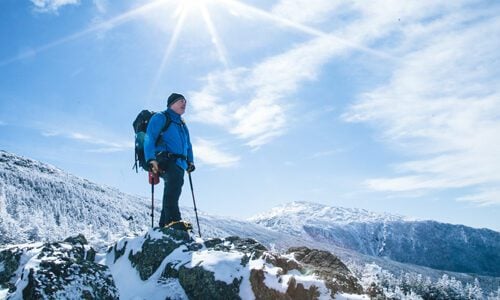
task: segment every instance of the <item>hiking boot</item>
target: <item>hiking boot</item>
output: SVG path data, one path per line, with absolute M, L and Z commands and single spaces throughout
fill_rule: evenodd
M 163 227 L 166 228 L 171 228 L 176 230 L 180 230 L 189 232 L 192 231 L 193 228 L 191 223 L 186 221 L 174 221 L 170 223 L 167 225 Z

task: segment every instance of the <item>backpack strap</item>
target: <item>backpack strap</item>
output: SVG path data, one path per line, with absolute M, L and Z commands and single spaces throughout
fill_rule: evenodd
M 167 114 L 169 113 L 162 112 L 163 115 L 165 116 L 166 120 L 164 125 L 157 138 L 155 145 L 157 145 L 160 139 L 160 138 L 164 132 L 166 132 L 170 125 L 171 125 L 172 121 L 171 117 Z

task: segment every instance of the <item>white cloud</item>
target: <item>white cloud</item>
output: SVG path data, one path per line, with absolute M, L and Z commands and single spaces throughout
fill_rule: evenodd
M 109 3 L 108 4 L 109 0 L 94 0 L 94 3 L 99 13 L 103 14 L 107 12 L 108 7 Z
M 80 4 L 80 0 L 31 0 L 31 1 L 35 6 L 36 10 L 42 12 L 56 12 L 62 7 L 68 5 L 76 5 Z
M 195 149 L 195 153 L 196 159 L 201 161 L 202 163 L 219 167 L 228 167 L 232 166 L 236 164 L 240 161 L 240 157 L 230 154 L 226 153 L 219 149 L 219 145 L 215 142 L 204 139 L 197 139 L 193 144 L 193 148 Z
M 481 206 L 485 206 L 494 205 L 499 203 L 500 195 L 500 189 L 496 188 L 492 188 L 484 190 L 483 190 L 478 193 L 474 195 L 472 195 L 464 196 L 457 199 L 460 201 L 464 201 L 476 203 L 480 205 Z
M 500 19 L 490 10 L 473 10 L 469 7 L 460 8 L 450 7 L 448 13 L 440 15 L 432 10 L 427 12 L 428 19 L 406 26 L 402 32 L 401 44 L 395 51 L 400 53 L 401 59 L 394 71 L 390 82 L 362 95 L 359 100 L 345 115 L 346 120 L 356 122 L 369 122 L 377 126 L 388 141 L 397 145 L 417 159 L 396 165 L 396 171 L 403 174 L 390 178 L 369 179 L 366 183 L 373 189 L 387 191 L 413 191 L 458 188 L 469 188 L 489 191 L 491 187 L 500 185 L 500 116 L 500 61 L 498 53 L 500 39 L 497 28 L 500 28 Z M 498 192 L 480 192 L 460 199 L 486 204 L 500 203 Z
M 286 111 L 290 103 L 284 100 L 295 92 L 304 81 L 310 81 L 316 78 L 322 66 L 336 54 L 346 49 L 346 45 L 337 43 L 332 37 L 324 36 L 295 47 L 284 53 L 267 59 L 250 69 L 239 68 L 222 72 L 213 72 L 205 78 L 205 86 L 199 91 L 190 93 L 194 112 L 192 120 L 221 126 L 230 133 L 246 141 L 247 145 L 258 148 L 284 133 L 287 124 Z
M 87 152 L 104 153 L 116 152 L 125 151 L 129 151 L 134 148 L 133 142 L 123 142 L 105 138 L 99 137 L 96 135 L 85 133 L 69 131 L 51 130 L 44 130 L 41 134 L 46 137 L 61 137 L 85 143 L 89 145 L 96 146 L 101 146 L 96 149 L 91 149 Z

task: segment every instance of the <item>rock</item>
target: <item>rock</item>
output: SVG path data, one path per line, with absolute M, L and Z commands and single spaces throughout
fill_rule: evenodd
M 164 259 L 171 253 L 181 245 L 187 242 L 193 242 L 187 233 L 179 230 L 171 229 L 165 229 L 159 229 L 163 234 L 161 238 L 157 239 L 147 235 L 140 251 L 134 254 L 130 252 L 128 257 L 131 262 L 133 267 L 137 269 L 140 275 L 141 280 L 146 280 L 157 270 Z
M 208 271 L 201 267 L 188 268 L 183 266 L 181 266 L 178 273 L 179 282 L 190 299 L 219 299 L 221 300 L 240 299 L 239 294 L 239 288 L 241 281 L 241 277 L 239 280 L 235 278 L 231 284 L 216 280 L 213 272 Z
M 336 293 L 340 292 L 352 294 L 362 294 L 363 290 L 356 277 L 355 278 L 345 264 L 332 253 L 322 250 L 310 249 L 306 247 L 294 247 L 296 248 L 291 248 L 286 252 L 292 253 L 297 261 L 301 263 L 303 268 L 307 269 L 317 275 L 324 280 L 326 285 L 331 291 L 331 295 L 333 298 Z
M 322 299 L 335 296 L 336 292 L 361 293 L 362 289 L 345 265 L 336 257 L 329 252 L 305 248 L 293 248 L 288 251 L 293 254 L 283 255 L 270 252 L 256 240 L 236 237 L 218 238 L 205 241 L 195 240 L 186 232 L 169 228 L 150 229 L 144 236 L 123 238 L 108 250 L 103 264 L 95 263 L 96 257 L 101 257 L 87 242 L 83 235 L 68 238 L 61 242 L 48 243 L 29 246 L 7 248 L 0 252 L 0 284 L 3 289 L 9 288 L 8 298 L 40 299 L 119 299 L 120 287 L 124 297 L 145 299 L 154 294 L 163 299 L 239 299 L 243 298 L 270 299 Z M 372 294 L 377 295 L 377 290 L 369 290 Z
M 94 262 L 87 253 L 96 253 L 93 249 L 83 244 L 81 240 L 75 243 L 47 243 L 38 247 L 28 248 L 14 248 L 17 254 L 26 255 L 23 259 L 22 274 L 15 287 L 9 290 L 10 296 L 14 298 L 32 299 L 118 299 L 119 295 L 108 267 Z M 19 260 L 16 256 L 17 266 L 22 267 Z
M 11 279 L 15 276 L 15 273 L 18 269 L 20 265 L 20 260 L 23 253 L 23 249 L 13 247 L 9 248 L 0 251 L 0 265 L 4 267 L 0 269 L 0 287 L 4 289 L 9 289 L 10 293 L 15 291 L 15 286 Z
M 265 283 L 265 274 L 263 270 L 257 270 L 253 269 L 255 270 L 251 270 L 250 279 L 252 290 L 257 300 L 258 299 L 274 299 L 278 300 L 301 299 L 308 300 L 319 299 L 320 294 L 317 287 L 313 285 L 308 288 L 310 289 L 305 289 L 302 283 L 297 283 L 295 278 L 291 277 L 287 284 L 288 287 L 285 293 L 280 292 L 272 288 L 268 287 Z
M 66 238 L 64 241 L 64 242 L 69 243 L 73 245 L 81 244 L 82 245 L 86 245 L 89 243 L 83 234 L 79 234 L 79 235 L 72 237 Z

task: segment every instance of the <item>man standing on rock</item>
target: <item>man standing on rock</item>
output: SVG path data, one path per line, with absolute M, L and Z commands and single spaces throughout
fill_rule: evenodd
M 167 110 L 154 114 L 151 118 L 148 125 L 144 142 L 144 148 L 145 158 L 152 171 L 155 175 L 159 174 L 164 181 L 164 188 L 162 208 L 159 226 L 162 227 L 181 220 L 181 216 L 178 203 L 184 181 L 184 171 L 191 172 L 195 171 L 195 166 L 193 162 L 193 152 L 188 129 L 184 121 L 181 117 L 185 112 L 187 103 L 185 98 L 182 94 L 173 93 L 168 97 L 167 106 Z

